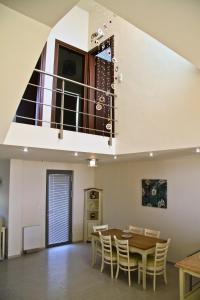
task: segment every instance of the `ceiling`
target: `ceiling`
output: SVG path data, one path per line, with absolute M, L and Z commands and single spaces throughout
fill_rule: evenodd
M 103 164 L 124 162 L 137 161 L 155 161 L 171 159 L 176 159 L 185 157 L 189 157 L 193 156 L 194 157 L 198 155 L 200 158 L 200 153 L 196 153 L 194 148 L 188 149 L 163 151 L 155 152 L 153 157 L 149 157 L 149 153 L 140 153 L 120 155 L 115 160 L 113 155 L 102 155 L 90 153 L 78 153 L 78 157 L 74 155 L 74 152 L 68 151 L 55 150 L 35 148 L 28 148 L 29 152 L 24 152 L 22 147 L 16 146 L 0 145 L 0 159 L 4 160 L 7 159 L 18 159 L 38 161 L 61 162 L 88 164 L 87 160 L 90 158 L 97 158 L 99 161 L 99 165 Z
M 1 3 L 25 15 L 38 21 L 51 27 L 53 27 L 70 9 L 78 3 L 78 0 L 45 0 L 0 0 Z
M 152 36 L 191 62 L 197 67 L 200 68 L 200 13 L 200 1 L 198 0 L 143 0 L 125 0 L 121 1 L 107 0 L 96 0 L 99 4 L 104 6 L 118 15 Z M 0 2 L 13 9 L 51 27 L 53 27 L 59 19 L 65 15 L 73 6 L 77 4 L 81 7 L 89 11 L 93 8 L 95 2 L 91 0 L 81 0 L 80 2 L 76 0 L 44 0 L 36 0 L 32 1 L 22 0 L 0 0 Z
M 200 0 L 125 0 L 121 1 L 107 0 L 97 0 L 95 1 L 112 11 L 116 14 L 125 19 L 140 29 L 149 34 L 188 60 L 197 67 L 200 68 L 200 14 Z

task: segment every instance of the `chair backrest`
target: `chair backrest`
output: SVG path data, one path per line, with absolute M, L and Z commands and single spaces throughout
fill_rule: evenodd
M 146 236 L 158 238 L 160 237 L 160 231 L 148 229 L 146 227 L 144 230 L 144 235 Z
M 140 234 L 142 235 L 143 233 L 143 228 L 130 225 L 129 226 L 129 231 L 133 233 Z
M 102 249 L 102 256 L 103 254 L 110 255 L 112 256 L 112 248 L 111 235 L 105 236 L 101 234 L 101 231 L 99 231 L 99 235 L 101 243 Z
M 128 260 L 129 262 L 129 247 L 128 240 L 120 240 L 115 237 L 117 236 L 114 236 L 115 243 L 117 251 L 117 256 L 119 261 L 120 258 L 124 258 Z
M 104 230 L 108 230 L 108 225 L 93 225 L 93 232 L 96 232 Z
M 155 258 L 155 267 L 157 266 L 161 267 L 165 265 L 166 264 L 167 256 L 169 245 L 171 240 L 169 238 L 168 241 L 165 243 L 156 243 Z

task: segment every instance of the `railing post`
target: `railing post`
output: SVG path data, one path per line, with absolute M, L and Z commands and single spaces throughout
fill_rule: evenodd
M 62 87 L 61 102 L 61 106 L 60 121 L 60 130 L 58 136 L 59 139 L 63 139 L 63 129 L 64 113 L 64 101 L 65 93 L 64 95 L 65 87 L 65 82 L 66 81 L 62 80 Z
M 76 132 L 80 131 L 79 130 L 79 104 L 80 106 L 79 101 L 80 103 L 79 95 L 77 95 L 76 110 Z
M 112 99 L 112 95 L 110 95 L 109 99 L 110 97 L 110 123 L 111 127 L 110 132 L 110 136 L 108 141 L 108 145 L 111 146 L 112 146 L 112 141 L 113 127 L 113 123 L 112 119 L 113 119 L 112 103 L 113 103 Z

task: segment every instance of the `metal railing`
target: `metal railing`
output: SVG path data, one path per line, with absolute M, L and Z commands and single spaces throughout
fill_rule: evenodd
M 96 134 L 109 137 L 108 145 L 112 145 L 112 138 L 116 135 L 115 128 L 116 121 L 114 116 L 116 107 L 115 102 L 116 94 L 84 84 L 67 78 L 52 74 L 36 69 L 34 71 L 38 76 L 38 82 L 40 83 L 29 82 L 23 97 L 18 108 L 14 121 L 19 122 L 43 126 L 46 122 L 52 127 L 59 128 L 58 138 L 63 139 L 63 130 L 70 130 L 92 134 Z M 74 92 L 65 88 L 65 86 L 70 84 L 73 86 L 78 86 L 82 89 L 81 93 Z M 30 96 L 26 97 L 31 94 L 26 92 L 30 87 L 37 90 L 34 99 L 30 99 Z M 51 119 L 46 120 L 44 117 L 44 109 L 50 109 Z M 29 114 L 31 106 L 36 108 L 34 116 Z M 42 117 L 38 117 L 38 113 L 36 114 L 39 108 L 42 113 Z M 66 113 L 71 121 L 73 122 L 68 122 Z M 54 118 L 52 118 L 52 111 L 54 111 Z M 72 107 L 68 105 L 69 99 Z M 48 83 L 49 78 L 52 80 Z

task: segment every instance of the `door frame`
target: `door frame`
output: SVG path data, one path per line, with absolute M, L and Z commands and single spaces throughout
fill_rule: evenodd
M 50 248 L 63 245 L 71 244 L 72 242 L 72 234 L 73 216 L 73 209 L 72 211 L 73 203 L 73 171 L 69 170 L 63 170 L 50 169 L 46 170 L 46 201 L 45 220 L 45 246 L 46 248 Z M 70 176 L 70 184 L 71 198 L 69 208 L 71 216 L 70 224 L 69 241 L 67 242 L 58 243 L 51 245 L 48 244 L 48 234 L 49 230 L 48 221 L 48 210 L 49 206 L 48 199 L 48 193 L 49 181 L 48 179 L 50 174 L 66 174 Z
M 73 51 L 84 56 L 84 60 L 83 79 L 83 83 L 86 84 L 87 84 L 87 73 L 88 57 L 88 53 L 85 51 L 70 45 L 64 42 L 57 39 L 55 41 L 54 61 L 54 70 L 53 74 L 57 75 L 58 67 L 58 63 L 59 47 L 61 46 Z M 56 103 L 56 93 L 57 92 L 52 92 L 52 100 L 51 117 L 51 128 L 56 128 L 56 124 L 52 123 L 53 122 L 55 122 L 56 112 L 56 107 L 55 109 Z M 56 89 L 57 84 L 57 80 L 54 76 L 53 83 L 53 91 Z M 83 112 L 86 112 L 87 102 L 86 100 L 83 100 Z M 83 115 L 83 125 L 84 123 L 85 115 Z M 84 87 L 84 99 L 85 97 L 85 89 Z

